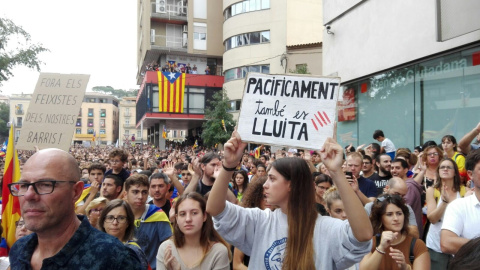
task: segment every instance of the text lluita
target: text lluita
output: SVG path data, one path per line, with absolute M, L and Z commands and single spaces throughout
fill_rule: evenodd
M 286 136 L 291 139 L 301 140 L 308 141 L 308 128 L 307 124 L 302 122 L 296 121 L 289 121 L 285 118 L 284 120 L 274 119 L 276 120 L 268 119 L 263 119 L 263 125 L 262 123 L 262 119 L 254 118 L 252 133 L 253 135 L 268 136 L 283 138 Z M 269 126 L 269 121 L 270 123 L 270 129 Z

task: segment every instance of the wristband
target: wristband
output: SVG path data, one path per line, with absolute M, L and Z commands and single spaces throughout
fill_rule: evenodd
M 225 167 L 223 163 L 222 162 L 222 166 L 225 171 L 235 171 L 237 167 L 229 168 Z
M 382 255 L 385 255 L 386 253 L 386 252 L 379 250 L 377 246 L 376 248 L 376 251 Z

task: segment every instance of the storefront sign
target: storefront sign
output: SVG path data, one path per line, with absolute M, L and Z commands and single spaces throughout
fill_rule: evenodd
M 24 119 L 23 124 L 17 146 L 18 149 L 33 150 L 36 145 L 41 149 L 48 148 L 59 148 L 68 151 L 71 143 L 78 114 L 82 104 L 85 92 L 89 79 L 89 75 L 46 73 L 41 73 Z
M 238 130 L 243 141 L 265 144 L 286 146 L 309 149 L 320 149 L 327 137 L 333 137 L 334 122 L 336 118 L 337 101 L 339 92 L 340 78 L 336 77 L 320 77 L 273 75 L 254 73 L 249 73 L 245 81 L 245 86 L 238 125 Z

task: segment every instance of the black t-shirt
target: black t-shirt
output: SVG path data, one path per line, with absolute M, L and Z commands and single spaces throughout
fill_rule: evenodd
M 381 195 L 383 193 L 383 189 L 384 189 L 388 182 L 391 178 L 391 175 L 384 176 L 380 176 L 376 173 L 375 173 L 368 177 L 368 179 L 373 180 L 377 188 L 377 196 Z
M 170 200 L 166 200 L 166 204 L 165 202 L 164 206 L 160 207 L 165 213 L 167 216 L 168 217 L 169 217 L 169 213 L 171 208 L 171 205 Z M 154 204 L 153 200 L 148 203 L 150 204 Z
M 208 186 L 203 183 L 203 182 L 201 178 L 197 187 L 196 193 L 197 192 L 203 196 L 207 193 L 210 192 L 213 186 L 212 184 L 212 186 Z

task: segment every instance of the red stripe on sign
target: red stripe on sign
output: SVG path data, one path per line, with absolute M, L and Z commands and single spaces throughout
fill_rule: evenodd
M 478 52 L 476 52 L 472 53 L 472 66 L 480 65 L 480 51 Z
M 361 83 L 361 93 L 366 93 L 367 91 L 367 83 L 363 83 L 362 85 Z
M 317 112 L 320 118 L 325 124 L 326 126 L 327 124 L 327 123 L 323 117 L 320 112 Z
M 318 119 L 317 115 L 314 114 L 314 115 L 316 119 L 319 123 L 322 128 L 323 126 L 323 125 L 319 118 Z
M 328 123 L 332 123 L 331 122 L 329 118 L 326 113 L 327 112 L 323 112 L 324 115 L 328 122 Z
M 311 119 L 312 123 L 317 131 L 318 131 L 318 128 L 313 119 Z

